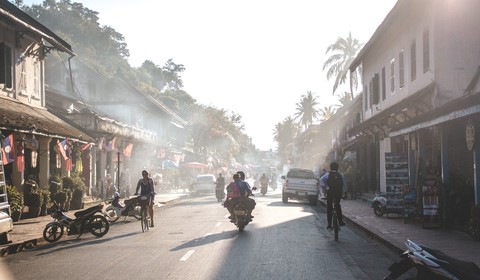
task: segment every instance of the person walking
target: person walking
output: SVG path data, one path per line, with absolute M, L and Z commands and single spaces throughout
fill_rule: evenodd
M 326 172 L 320 179 L 320 183 L 327 195 L 327 229 L 333 229 L 332 226 L 333 204 L 334 204 L 338 214 L 339 224 L 340 226 L 344 226 L 345 224 L 343 220 L 342 212 L 341 208 L 340 201 L 343 195 L 346 190 L 346 186 L 344 176 L 338 172 L 339 166 L 337 162 L 332 162 L 330 165 L 330 171 Z

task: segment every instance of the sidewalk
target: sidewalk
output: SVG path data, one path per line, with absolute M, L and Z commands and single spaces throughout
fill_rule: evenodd
M 389 217 L 384 216 L 380 217 L 375 216 L 373 209 L 365 200 L 360 199 L 356 200 L 341 200 L 342 212 L 348 226 L 359 229 L 367 233 L 370 237 L 383 243 L 390 248 L 399 252 L 403 252 L 406 248 L 404 244 L 407 239 L 430 248 L 439 250 L 452 257 L 465 261 L 471 261 L 480 266 L 480 242 L 474 240 L 466 233 L 451 229 L 437 228 L 423 229 L 420 219 L 410 219 L 405 225 L 403 219 L 400 215 L 390 214 Z M 325 201 L 320 200 L 321 203 L 325 205 Z
M 26 249 L 45 244 L 46 242 L 43 238 L 43 229 L 47 223 L 53 220 L 49 215 L 45 216 L 41 216 L 37 218 L 25 219 L 14 222 L 13 230 L 9 234 L 9 239 L 12 243 L 5 245 L 0 245 L 0 256 L 16 253 Z M 157 194 L 155 197 L 155 205 L 158 207 L 163 207 L 183 198 L 188 197 L 188 194 L 184 193 L 173 193 L 169 194 Z M 93 205 L 104 204 L 103 200 L 96 200 L 94 201 L 85 201 L 85 206 L 83 210 Z M 66 213 L 68 216 L 73 218 L 75 212 L 81 210 L 71 210 Z

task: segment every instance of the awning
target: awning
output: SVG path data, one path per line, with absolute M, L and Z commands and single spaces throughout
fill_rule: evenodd
M 6 97 L 0 96 L 0 128 L 2 129 L 47 136 L 59 138 L 68 137 L 74 140 L 85 142 L 94 142 L 91 136 L 88 135 L 84 132 L 74 127 L 70 124 L 59 118 L 44 108 L 33 107 L 16 100 Z
M 391 137 L 397 136 L 409 133 L 420 129 L 429 127 L 471 115 L 480 113 L 480 91 L 475 94 L 467 95 L 452 101 L 437 109 L 430 111 L 397 126 L 393 128 L 389 135 Z
M 181 166 L 184 167 L 196 169 L 202 169 L 208 167 L 208 165 L 202 163 L 196 162 L 185 162 L 187 163 L 182 163 Z

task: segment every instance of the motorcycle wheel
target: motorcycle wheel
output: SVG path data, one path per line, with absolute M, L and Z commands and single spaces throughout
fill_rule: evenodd
M 136 211 L 134 212 L 139 214 L 134 214 L 133 216 L 138 220 L 141 220 L 142 219 L 141 212 L 141 207 L 139 206 L 135 206 L 134 211 Z
M 109 222 L 116 222 L 119 218 L 119 216 L 117 215 L 115 210 L 113 209 L 109 209 L 105 212 L 105 216 Z
M 103 216 L 97 215 L 95 215 L 90 218 L 88 222 L 88 226 L 90 233 L 97 237 L 101 237 L 105 235 L 109 230 L 109 223 L 107 219 Z
M 46 226 L 43 232 L 43 238 L 48 242 L 52 243 L 58 241 L 63 235 L 64 231 L 63 227 L 59 224 L 50 224 Z
M 383 208 L 380 203 L 375 203 L 373 206 L 374 214 L 379 217 L 383 216 L 384 214 L 384 212 Z
M 242 232 L 244 230 L 245 226 L 245 225 L 243 221 L 243 217 L 239 219 L 237 219 L 237 226 L 239 230 L 239 232 Z

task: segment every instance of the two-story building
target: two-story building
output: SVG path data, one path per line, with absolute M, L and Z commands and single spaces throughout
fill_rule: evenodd
M 72 125 L 51 113 L 46 107 L 45 74 L 44 68 L 47 55 L 53 51 L 63 53 L 69 56 L 74 56 L 71 46 L 55 34 L 22 11 L 8 1 L 0 1 L 0 127 L 2 135 L 6 137 L 13 136 L 14 159 L 5 166 L 6 183 L 20 188 L 26 178 L 32 178 L 42 186 L 48 186 L 52 166 L 62 166 L 62 162 L 58 162 L 55 150 L 56 143 L 68 138 L 73 142 L 83 145 L 94 142 L 92 138 L 81 129 Z
M 368 183 L 383 191 L 399 192 L 402 185 L 412 185 L 417 187 L 419 203 L 425 194 L 426 180 L 433 180 L 443 212 L 447 221 L 464 224 L 468 219 L 470 205 L 480 204 L 480 148 L 474 132 L 480 122 L 480 98 L 478 81 L 480 60 L 479 44 L 480 2 L 473 0 L 422 0 L 399 0 L 349 67 L 352 72 L 361 64 L 363 69 L 362 80 L 364 87 L 361 95 L 363 122 L 351 129 L 350 133 L 367 137 L 371 148 L 375 154 L 366 164 L 373 167 L 378 166 L 379 173 L 373 175 Z M 388 172 L 389 165 L 402 166 L 401 162 L 394 164 L 396 158 L 406 160 L 405 171 Z M 457 221 L 452 220 L 453 215 L 457 217 Z

